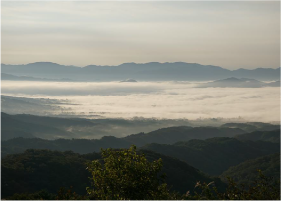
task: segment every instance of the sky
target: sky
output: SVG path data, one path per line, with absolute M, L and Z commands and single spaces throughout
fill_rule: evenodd
M 68 65 L 84 66 L 93 64 L 98 65 L 117 65 L 129 62 L 141 63 L 152 62 L 179 62 L 198 63 L 206 65 L 215 65 L 230 69 L 246 68 L 251 69 L 259 67 L 270 68 L 276 68 L 280 66 L 280 2 L 274 2 L 180 2 L 80 2 L 31 2 L 3 1 L 1 9 L 2 24 L 1 29 L 1 62 L 7 64 L 22 64 L 45 61 Z

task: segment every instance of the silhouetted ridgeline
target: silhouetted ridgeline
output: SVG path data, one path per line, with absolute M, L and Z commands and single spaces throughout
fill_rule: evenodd
M 143 133 L 132 135 L 122 138 L 118 138 L 111 136 L 105 136 L 100 139 L 94 139 L 90 140 L 84 139 L 67 139 L 47 140 L 36 138 L 27 138 L 30 133 L 26 132 L 22 133 L 21 131 L 17 132 L 12 130 L 2 130 L 2 133 L 6 134 L 2 134 L 2 138 L 8 138 L 4 135 L 12 135 L 10 134 L 19 135 L 24 134 L 23 138 L 16 138 L 5 141 L 2 141 L 2 156 L 9 154 L 18 153 L 22 152 L 27 149 L 47 149 L 64 151 L 71 150 L 78 153 L 84 153 L 99 152 L 101 148 L 127 148 L 131 145 L 134 144 L 138 146 L 142 146 L 150 143 L 171 144 L 175 142 L 180 141 L 194 139 L 205 139 L 219 136 L 222 137 L 226 136 L 231 137 L 245 132 L 240 129 L 226 128 L 204 127 L 194 127 L 196 128 L 188 127 L 170 127 L 172 128 L 161 129 L 145 134 Z M 43 127 L 39 127 L 40 129 Z
M 86 139 L 67 139 L 47 140 L 38 138 L 14 138 L 6 141 L 2 141 L 2 156 L 15 153 L 20 153 L 27 149 L 46 149 L 64 151 L 71 150 L 75 152 L 85 154 L 83 153 L 99 152 L 101 148 L 127 148 L 131 145 L 134 144 L 138 146 L 142 146 L 151 143 L 168 144 L 172 144 L 179 141 L 194 139 L 205 139 L 220 136 L 225 136 L 232 137 L 236 135 L 245 132 L 238 129 L 226 128 L 204 127 L 194 127 L 196 128 L 188 127 L 170 127 L 172 128 L 161 129 L 145 134 L 143 133 L 131 135 L 123 138 L 118 138 L 111 136 L 105 136 L 100 139 L 94 139 L 90 140 Z M 7 134 L 13 134 L 10 130 Z M 22 133 L 27 137 L 27 133 Z M 21 132 L 17 133 L 21 135 Z
M 171 127 L 167 128 L 159 129 L 158 130 L 150 132 L 146 134 L 143 133 L 131 135 L 128 136 L 123 138 L 125 140 L 129 142 L 138 146 L 142 146 L 146 144 L 152 143 L 167 144 L 172 144 L 179 141 L 185 141 L 193 139 L 204 139 L 216 137 L 232 137 L 239 134 L 245 133 L 246 132 L 241 129 L 237 128 L 227 128 L 207 127 Z
M 263 68 L 258 68 L 253 70 L 243 69 L 233 70 L 233 71 L 216 66 L 208 65 L 202 65 L 194 63 L 174 62 L 176 63 L 162 63 L 154 62 L 141 64 L 131 63 L 125 63 L 118 66 L 101 66 L 91 65 L 81 68 L 82 67 L 60 65 L 55 63 L 47 62 L 37 62 L 24 65 L 10 65 L 2 64 L 2 73 L 10 74 L 18 76 L 26 76 L 50 79 L 69 79 L 83 81 L 108 81 L 115 80 L 120 81 L 129 78 L 145 81 L 157 81 L 174 80 L 183 81 L 187 80 L 192 81 L 225 79 L 230 77 L 243 78 L 248 78 L 262 80 L 280 80 L 280 68 L 275 69 Z

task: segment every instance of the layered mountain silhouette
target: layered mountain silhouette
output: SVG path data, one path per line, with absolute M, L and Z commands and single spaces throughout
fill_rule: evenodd
M 10 74 L 18 76 L 25 76 L 49 79 L 63 79 L 63 78 L 81 81 L 118 81 L 127 79 L 129 77 L 142 81 L 163 81 L 167 80 L 182 81 L 200 81 L 223 79 L 230 78 L 228 77 L 245 78 L 263 80 L 280 80 L 280 68 L 275 69 L 265 68 L 259 68 L 251 70 L 243 69 L 233 70 L 233 71 L 217 66 L 207 65 L 203 65 L 195 63 L 186 63 L 182 62 L 168 63 L 163 63 L 153 62 L 141 64 L 133 63 L 126 63 L 116 66 L 103 66 L 91 65 L 83 67 L 71 66 L 67 66 L 49 62 L 37 62 L 24 65 L 10 65 L 2 64 L 2 73 Z
M 29 138 L 32 136 L 50 140 L 62 138 L 68 139 L 75 138 L 86 138 L 91 139 L 95 138 L 95 132 L 93 131 L 91 136 L 85 134 L 86 131 L 83 131 L 83 128 L 92 128 L 92 130 L 98 130 L 101 126 L 102 121 L 96 120 L 79 119 L 69 118 L 44 117 L 29 115 L 10 115 L 2 112 L 1 117 L 2 129 L 1 127 L 2 140 L 11 139 L 15 137 L 25 137 Z M 177 127 L 171 127 L 159 129 L 151 132 L 134 134 L 122 138 L 108 137 L 104 137 L 100 140 L 110 139 L 113 140 L 118 139 L 122 140 L 129 145 L 134 144 L 138 146 L 142 146 L 149 143 L 171 144 L 178 141 L 194 139 L 204 139 L 214 137 L 232 137 L 236 135 L 245 133 L 245 131 L 239 128 L 230 128 L 208 127 L 201 127 L 179 126 Z M 110 124 L 103 124 L 108 129 L 110 129 Z M 99 147 L 94 147 L 98 149 L 99 151 Z M 122 123 L 119 119 L 120 124 Z

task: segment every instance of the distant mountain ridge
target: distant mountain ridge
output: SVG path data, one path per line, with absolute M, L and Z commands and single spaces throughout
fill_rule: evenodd
M 1 80 L 5 80 L 20 81 L 47 81 L 64 82 L 68 82 L 73 80 L 69 79 L 64 79 L 66 78 L 60 79 L 53 79 L 39 78 L 28 76 L 17 76 L 9 74 L 3 73 L 1 73 Z
M 176 62 L 174 63 L 163 63 L 153 62 L 141 64 L 133 63 L 126 63 L 116 66 L 104 66 L 90 65 L 83 67 L 71 66 L 67 66 L 49 62 L 37 62 L 24 65 L 9 65 L 3 64 L 1 65 L 2 73 L 10 74 L 18 76 L 27 76 L 50 79 L 61 79 L 65 78 L 80 81 L 118 81 L 127 79 L 128 77 L 132 77 L 137 80 L 144 81 L 168 81 L 172 80 L 181 81 L 211 80 L 224 79 L 231 77 L 264 80 L 280 80 L 280 68 L 275 69 L 269 68 L 259 68 L 251 70 L 246 69 L 230 70 L 218 66 L 208 65 L 203 65 L 195 63 Z

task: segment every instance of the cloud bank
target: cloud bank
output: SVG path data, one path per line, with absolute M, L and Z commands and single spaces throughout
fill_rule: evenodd
M 236 118 L 241 117 L 248 121 L 280 121 L 280 88 L 193 88 L 194 83 L 154 82 L 130 83 L 107 82 L 103 83 L 65 83 L 43 82 L 22 82 L 2 81 L 2 95 L 31 97 L 36 98 L 68 99 L 74 105 L 66 105 L 65 107 L 70 108 L 75 113 L 89 115 L 100 115 L 105 118 L 134 118 L 132 117 L 179 119 L 182 118 L 190 119 L 205 118 Z

